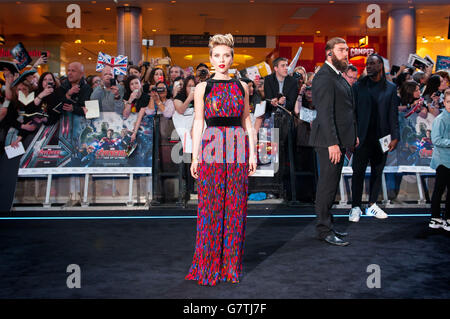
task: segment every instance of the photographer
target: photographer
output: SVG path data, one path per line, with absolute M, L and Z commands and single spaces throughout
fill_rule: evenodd
M 150 92 L 150 98 L 149 107 L 151 111 L 150 114 L 156 111 L 157 114 L 162 114 L 166 118 L 171 118 L 175 110 L 173 100 L 167 97 L 168 93 L 168 88 L 166 82 L 158 82 L 155 87 L 152 88 Z
M 307 78 L 307 73 L 304 67 L 302 66 L 297 66 L 294 70 L 293 76 L 298 82 L 298 86 L 300 90 L 302 90 L 301 89 L 305 83 Z
M 171 98 L 172 98 L 176 97 L 183 88 L 184 86 L 184 78 L 180 77 L 176 77 L 173 83 L 173 85 L 169 86 L 169 93 Z
M 123 113 L 124 106 L 124 102 L 122 98 L 124 94 L 124 88 L 120 85 L 118 85 L 116 79 L 114 79 L 113 69 L 109 66 L 105 66 L 102 72 L 101 76 L 103 85 L 96 88 L 92 93 L 90 97 L 91 100 L 98 100 L 99 104 L 100 112 L 115 112 L 119 114 Z
M 150 97 L 148 93 L 148 83 L 146 86 L 146 93 L 143 92 L 143 88 L 140 81 L 139 77 L 135 75 L 132 75 L 127 78 L 125 85 L 124 106 L 123 113 L 123 118 L 127 119 L 131 113 L 135 113 L 139 112 L 141 108 L 145 108 L 148 104 L 150 100 Z
M 206 81 L 211 75 L 208 68 L 206 64 L 202 63 L 200 63 L 196 68 L 196 83 L 198 83 Z
M 92 92 L 92 88 L 88 85 L 84 78 L 84 66 L 78 62 L 74 62 L 69 64 L 67 72 L 67 79 L 61 82 L 61 85 L 59 89 L 59 93 L 64 99 L 63 110 L 67 112 L 72 112 L 77 115 L 81 116 L 85 116 L 85 113 L 83 109 L 86 100 L 89 100 Z
M 171 92 L 173 87 L 175 81 L 179 80 L 179 78 L 183 79 L 184 77 L 184 73 L 181 67 L 177 65 L 174 65 L 170 67 L 168 71 L 169 75 L 169 88 Z

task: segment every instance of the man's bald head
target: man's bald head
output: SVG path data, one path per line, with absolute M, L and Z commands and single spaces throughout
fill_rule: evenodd
M 110 85 L 110 78 L 111 80 L 114 76 L 113 72 L 113 68 L 110 66 L 105 66 L 102 71 L 101 77 L 102 77 L 103 84 L 107 87 L 111 86 Z
M 78 83 L 82 78 L 84 74 L 84 65 L 79 62 L 73 62 L 69 64 L 67 72 L 67 76 L 70 83 Z

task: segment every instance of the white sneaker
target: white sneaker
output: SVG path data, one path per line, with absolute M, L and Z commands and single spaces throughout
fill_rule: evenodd
M 362 213 L 361 208 L 359 207 L 353 207 L 350 212 L 349 217 L 349 221 L 354 222 L 358 222 Z
M 443 229 L 447 230 L 445 231 L 450 231 L 450 219 L 447 219 L 444 226 L 443 225 Z
M 433 229 L 445 228 L 446 224 L 445 220 L 444 220 L 440 218 L 432 218 L 429 223 L 429 227 Z
M 366 209 L 366 215 L 371 216 L 373 216 L 379 219 L 384 219 L 388 217 L 388 215 L 378 206 L 377 206 L 375 202 L 374 204 L 367 208 Z

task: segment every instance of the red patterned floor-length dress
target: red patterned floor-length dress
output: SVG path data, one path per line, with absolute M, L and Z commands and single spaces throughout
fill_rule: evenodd
M 208 126 L 203 135 L 202 144 L 203 157 L 199 163 L 198 174 L 198 210 L 196 246 L 192 265 L 186 278 L 188 280 L 196 280 L 201 285 L 215 285 L 221 281 L 238 282 L 242 273 L 242 264 L 245 229 L 247 214 L 248 184 L 248 139 L 245 134 L 230 135 L 230 131 L 236 129 L 243 133 L 243 128 L 238 123 L 244 110 L 244 92 L 238 80 L 215 80 L 211 79 L 209 85 L 211 91 L 205 90 L 204 109 L 205 120 L 217 126 Z M 217 142 L 218 129 L 223 135 L 223 153 L 215 157 L 216 161 L 211 162 L 211 158 L 207 159 L 205 155 L 205 148 L 211 147 L 211 143 Z M 227 160 L 227 151 L 234 154 L 234 161 Z M 212 122 L 218 118 L 219 122 Z M 232 142 L 227 145 L 227 140 Z M 211 152 L 214 156 L 217 152 Z

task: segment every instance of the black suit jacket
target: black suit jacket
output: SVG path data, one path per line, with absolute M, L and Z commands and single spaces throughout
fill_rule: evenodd
M 298 94 L 298 81 L 293 77 L 288 75 L 284 80 L 283 89 L 283 94 L 286 98 L 285 108 L 291 111 L 294 111 L 295 104 Z M 265 98 L 270 100 L 278 97 L 279 91 L 279 84 L 275 73 L 272 73 L 264 78 L 264 88 Z M 273 110 L 273 107 L 270 102 L 266 102 L 266 114 L 270 114 Z
M 354 147 L 356 143 L 356 121 L 352 89 L 348 83 L 342 76 L 337 74 L 326 62 L 320 69 L 315 76 L 312 83 L 312 99 L 317 111 L 316 119 L 312 123 L 312 129 L 310 137 L 310 144 L 316 147 L 328 147 L 334 145 L 338 145 L 342 148 Z
M 377 134 L 377 138 L 383 137 L 391 133 L 391 139 L 400 139 L 399 123 L 398 118 L 398 106 L 400 102 L 397 94 L 397 90 L 395 84 L 389 81 L 386 82 L 386 88 L 378 96 L 377 102 L 378 102 L 379 127 L 380 131 Z M 353 85 L 353 91 L 355 99 L 358 134 L 361 146 L 364 143 L 367 133 L 369 125 L 371 110 L 370 112 L 371 98 L 368 86 L 367 77 L 366 79 L 362 79 Z

